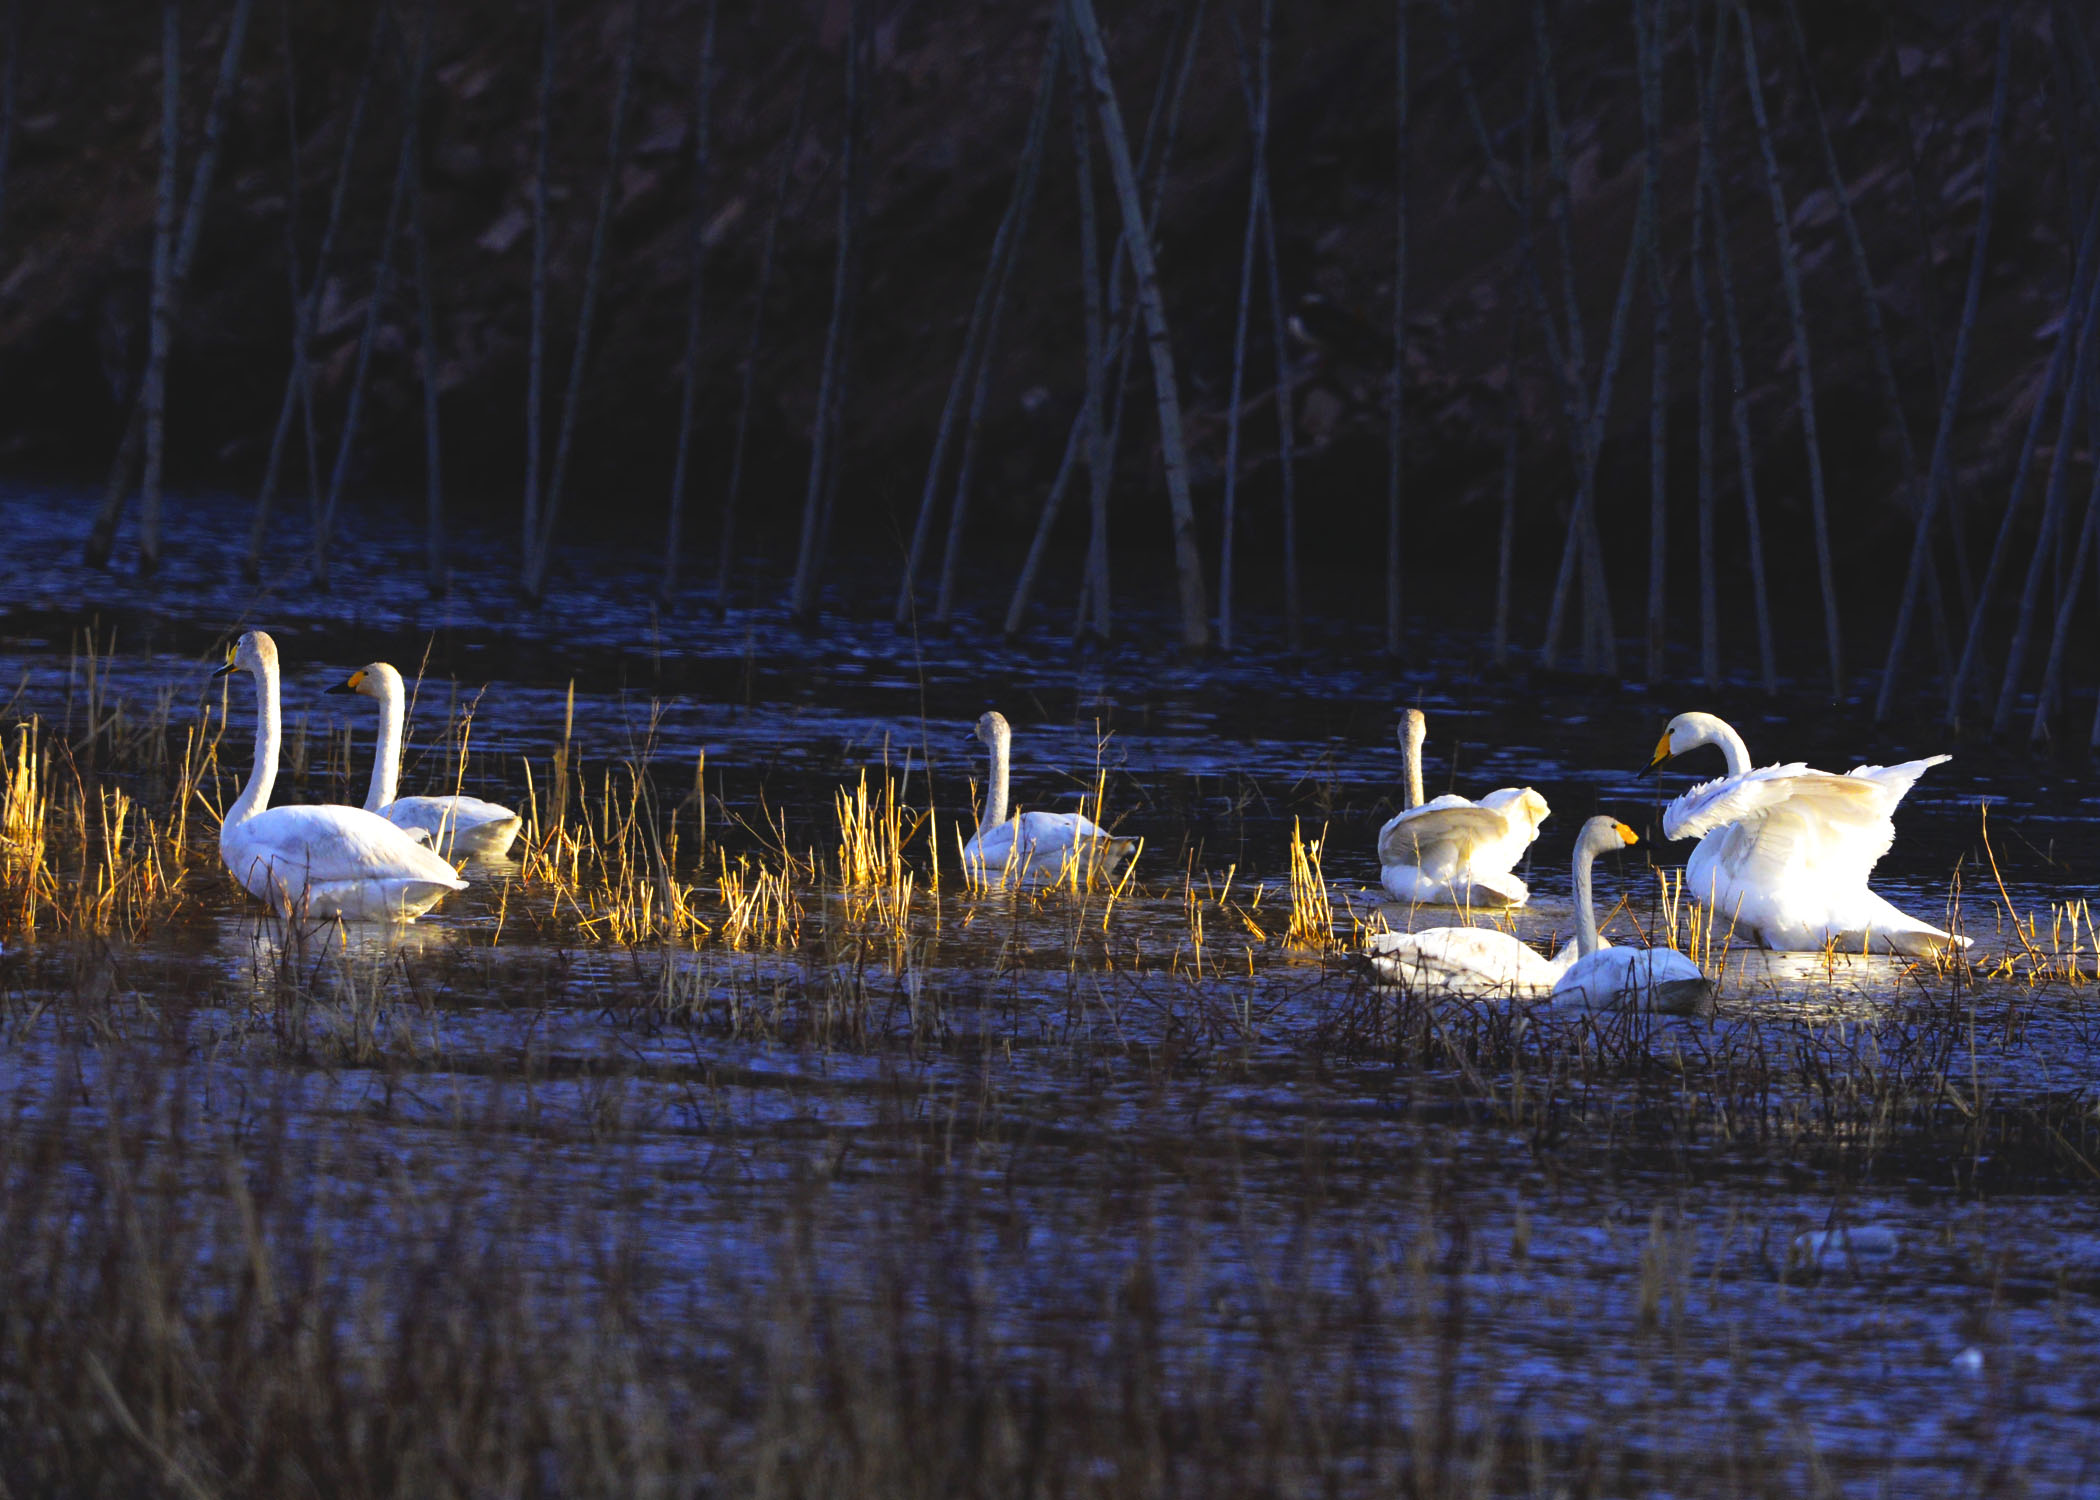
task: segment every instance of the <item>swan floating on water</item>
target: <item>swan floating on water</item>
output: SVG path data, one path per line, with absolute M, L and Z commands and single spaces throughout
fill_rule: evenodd
M 1532 788 L 1502 788 L 1475 802 L 1450 793 L 1424 802 L 1420 752 L 1426 735 L 1426 719 L 1419 709 L 1408 709 L 1403 718 L 1400 735 L 1406 765 L 1406 809 L 1383 825 L 1377 843 L 1382 885 L 1395 900 L 1417 904 L 1494 907 L 1521 906 L 1529 899 L 1526 884 L 1511 872 L 1551 812 L 1544 798 Z
M 298 913 L 356 921 L 412 921 L 449 893 L 467 886 L 451 865 L 385 818 L 360 809 L 329 805 L 267 806 L 278 768 L 281 732 L 278 657 L 272 637 L 260 630 L 244 633 L 215 677 L 245 669 L 254 678 L 259 696 L 254 757 L 248 782 L 223 819 L 219 838 L 222 859 L 240 885 L 287 917 Z
M 521 825 L 520 815 L 505 806 L 467 795 L 396 797 L 406 696 L 402 675 L 390 664 L 376 661 L 352 673 L 348 680 L 326 690 L 329 694 L 358 694 L 378 701 L 380 721 L 372 774 L 364 808 L 413 835 L 420 833 L 442 854 L 449 856 L 500 859 L 507 853 Z
M 1592 892 L 1592 869 L 1596 855 L 1634 844 L 1638 838 L 1631 828 L 1606 816 L 1589 818 L 1577 836 L 1574 860 L 1577 958 L 1552 984 L 1554 1002 L 1574 1002 L 1592 1009 L 1637 1009 L 1672 1014 L 1705 1015 L 1712 1008 L 1713 984 L 1692 960 L 1668 946 L 1644 948 L 1605 945 L 1599 935 Z
M 1378 933 L 1366 941 L 1365 954 L 1378 976 L 1391 983 L 1477 997 L 1493 995 L 1571 1002 L 1593 1009 L 1636 1008 L 1676 1014 L 1702 1014 L 1709 1006 L 1713 987 L 1696 965 L 1675 950 L 1614 947 L 1599 934 L 1592 891 L 1594 856 L 1635 843 L 1633 830 L 1609 817 L 1595 817 L 1585 822 L 1576 841 L 1572 866 L 1576 914 L 1576 937 L 1550 960 L 1508 933 L 1481 927 L 1442 927 L 1415 933 Z
M 1943 754 L 1888 767 L 1863 765 L 1842 776 L 1796 763 L 1752 769 L 1746 743 L 1732 727 L 1714 715 L 1694 711 L 1671 719 L 1643 776 L 1698 746 L 1717 746 L 1727 762 L 1725 775 L 1695 786 L 1664 809 L 1663 830 L 1669 839 L 1700 839 L 1686 866 L 1685 892 L 1708 907 L 1712 918 L 1760 947 L 1785 951 L 1878 951 L 1918 958 L 1970 944 L 1899 910 L 1868 888 L 1868 875 L 1893 843 L 1892 813 L 1924 771 L 1951 758 Z
M 975 880 L 998 883 L 1008 874 L 1021 881 L 1055 880 L 1074 868 L 1112 874 L 1135 847 L 1136 840 L 1115 837 L 1082 814 L 1027 812 L 1007 817 L 1011 728 L 1000 712 L 988 711 L 979 718 L 971 734 L 989 749 L 990 773 L 979 829 L 963 848 L 964 867 Z

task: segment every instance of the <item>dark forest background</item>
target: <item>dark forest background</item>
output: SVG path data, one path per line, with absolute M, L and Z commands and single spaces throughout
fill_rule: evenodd
M 1002 6 L 942 0 L 561 0 L 557 5 L 351 0 L 85 0 L 62 7 L 7 0 L 0 250 L 0 463 L 17 475 L 108 481 L 112 566 L 151 564 L 156 525 L 179 532 L 185 494 L 227 489 L 322 526 L 317 573 L 376 501 L 414 503 L 440 584 L 460 516 L 513 538 L 522 587 L 537 594 L 578 536 L 647 540 L 678 559 L 660 582 L 672 604 L 775 602 L 814 612 L 830 585 L 887 614 L 923 508 L 924 547 L 903 615 L 970 610 L 1028 633 L 1117 626 L 1076 597 L 1092 530 L 1085 231 L 1091 216 L 1108 412 L 1122 334 L 1137 329 L 1105 500 L 1114 599 L 1178 609 L 1186 642 L 1218 643 L 1226 507 L 1232 508 L 1234 610 L 1382 620 L 1399 650 L 1433 627 L 1477 631 L 1493 652 L 1630 676 L 1739 669 L 1877 692 L 1899 627 L 1906 646 L 1892 695 L 1965 713 L 2046 727 L 2090 678 L 2094 402 L 2079 247 L 2090 244 L 2100 129 L 2090 11 L 2072 5 L 1673 0 L 1447 6 L 1434 0 L 1126 0 Z M 1164 410 L 1122 232 L 1118 149 L 1146 206 L 1176 413 Z M 1049 557 L 1019 608 L 1012 589 L 1039 528 Z M 724 567 L 722 518 L 735 473 L 737 523 Z M 1061 466 L 1060 510 L 1038 526 Z M 949 520 L 967 464 L 965 523 Z

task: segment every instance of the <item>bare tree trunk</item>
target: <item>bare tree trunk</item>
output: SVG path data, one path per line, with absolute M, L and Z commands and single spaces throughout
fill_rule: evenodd
M 1122 329 L 1114 348 L 1116 372 L 1108 387 L 1107 445 L 1101 501 L 1090 526 L 1086 571 L 1079 591 L 1072 638 L 1076 643 L 1090 633 L 1105 641 L 1111 629 L 1109 578 L 1109 492 L 1126 406 L 1130 368 L 1136 348 L 1140 308 L 1123 309 L 1121 282 L 1128 255 L 1129 227 L 1120 229 L 1108 263 L 1106 311 L 1108 324 Z M 1195 0 L 1184 35 L 1176 28 L 1171 30 L 1165 59 L 1149 110 L 1136 175 L 1150 182 L 1152 195 L 1146 216 L 1146 233 L 1156 238 L 1183 107 L 1208 1 Z M 1252 118 L 1252 85 L 1242 65 L 1242 94 Z M 1172 63 L 1178 48 L 1180 63 Z
M 1052 27 L 1052 43 L 1040 88 L 1041 124 L 1032 121 L 1029 148 L 1023 158 L 1012 201 L 1017 210 L 1003 260 L 999 265 L 976 362 L 936 596 L 935 621 L 946 625 L 952 614 L 970 491 L 989 398 L 994 361 L 1014 271 L 1020 256 L 1039 182 L 1057 63 L 1062 50 L 1063 24 Z
M 159 557 L 159 528 L 164 449 L 166 371 L 172 330 L 173 264 L 176 229 L 176 178 L 180 133 L 180 16 L 178 0 L 162 0 L 162 93 L 161 162 L 157 188 L 149 353 L 141 395 L 145 426 L 145 468 L 142 482 L 139 536 L 139 572 L 148 578 L 156 571 Z
M 1262 195 L 1262 226 L 1271 318 L 1271 340 L 1276 359 L 1275 399 L 1277 411 L 1280 521 L 1282 536 L 1285 633 L 1287 650 L 1295 654 L 1303 648 L 1303 617 L 1299 564 L 1295 474 L 1294 374 L 1287 340 L 1279 258 L 1277 250 L 1272 177 L 1265 171 Z
M 532 195 L 532 254 L 527 368 L 526 459 L 522 511 L 521 564 L 529 570 L 541 528 L 545 356 L 547 337 L 547 285 L 549 242 L 549 187 L 554 74 L 559 45 L 555 0 L 542 0 L 542 51 L 537 100 L 534 176 Z
M 2042 580 L 2051 560 L 2061 552 L 2054 542 L 2061 524 L 2080 417 L 2085 411 L 2088 391 L 2100 345 L 2100 286 L 2088 292 L 2070 384 L 2066 390 L 2043 508 L 2007 652 L 2007 659 L 1993 716 L 1991 735 L 2001 735 L 2008 725 L 2017 698 L 2019 679 L 2038 606 Z
M 1570 512 L 1541 658 L 1549 666 L 1556 662 L 1564 610 L 1579 560 L 1589 569 L 1586 543 L 1594 531 L 1596 470 L 1639 271 L 1648 250 L 1647 240 L 1656 231 L 1645 201 L 1639 206 L 1624 265 L 1597 391 L 1582 407 L 1578 417 L 1583 429 L 1574 446 L 1578 469 L 1576 494 Z M 1605 611 L 1600 634 L 1599 621 L 1590 608 L 1585 609 L 1584 667 L 1591 671 L 1616 672 L 1616 653 L 1609 626 L 1608 600 L 1604 594 L 1601 576 L 1585 583 L 1585 600 L 1600 602 Z
M 1763 159 L 1789 313 L 1792 321 L 1799 415 L 1808 470 L 1815 549 L 1822 598 L 1827 655 L 1833 699 L 1842 698 L 1844 687 L 1839 620 L 1817 420 L 1808 326 L 1786 198 L 1765 107 L 1751 19 L 1739 0 L 1735 8 L 1742 33 L 1745 80 Z
M 1259 77 L 1252 124 L 1248 202 L 1243 238 L 1227 416 L 1227 438 L 1224 470 L 1218 603 L 1218 642 L 1223 651 L 1233 650 L 1233 597 L 1241 412 L 1255 260 L 1261 208 L 1269 111 L 1268 64 L 1272 0 L 1261 0 Z
M 525 595 L 536 600 L 543 595 L 581 408 L 596 311 L 603 282 L 603 266 L 613 206 L 618 193 L 626 122 L 633 90 L 633 80 L 647 8 L 637 3 L 630 13 L 628 36 L 620 59 L 603 175 L 594 216 L 583 291 L 553 464 L 541 512 L 539 532 L 528 549 L 522 580 Z
M 1661 247 L 1661 221 L 1655 204 L 1661 167 L 1660 148 L 1663 0 L 1658 0 L 1653 14 L 1643 13 L 1648 0 L 1635 0 L 1634 11 L 1641 62 L 1639 72 L 1642 101 L 1644 156 L 1642 191 L 1648 202 L 1650 229 L 1647 262 L 1647 286 L 1651 317 L 1651 381 L 1649 434 L 1650 520 L 1645 669 L 1646 682 L 1659 684 L 1664 674 L 1667 635 L 1666 588 L 1668 561 L 1667 534 L 1667 426 L 1671 324 L 1671 300 Z
M 729 475 L 724 493 L 715 590 L 715 610 L 718 617 L 726 613 L 734 546 L 737 503 L 741 487 L 750 421 L 756 392 L 757 365 L 762 345 L 765 309 L 775 267 L 779 225 L 785 209 L 813 75 L 813 64 L 805 62 L 789 129 L 778 170 L 773 203 L 762 244 L 758 280 L 754 293 L 752 318 L 743 361 L 743 379 Z
M 1989 239 L 1997 194 L 2010 75 L 2012 22 L 2001 8 L 1995 85 L 1985 160 L 1983 193 L 1973 240 L 1970 273 L 1949 374 L 1943 396 L 1924 500 L 1919 508 L 1909 560 L 1875 708 L 1876 721 L 1885 720 L 1891 708 L 1920 585 L 1931 563 L 1932 528 L 1948 483 L 1954 429 L 1959 410 L 1965 367 L 1987 270 Z
M 1718 581 L 1715 548 L 1716 504 L 1714 462 L 1715 437 L 1714 376 L 1717 330 L 1705 265 L 1710 222 L 1706 188 L 1711 171 L 1712 143 L 1708 134 L 1709 111 L 1700 108 L 1698 159 L 1692 220 L 1692 242 L 1689 264 L 1690 286 L 1700 325 L 1698 392 L 1698 574 L 1699 578 L 1702 680 L 1709 691 L 1717 691 L 1721 684 L 1718 630 Z M 1697 70 L 1697 8 L 1689 16 L 1694 43 L 1694 66 Z
M 439 408 L 439 377 L 440 351 L 429 255 L 421 150 L 412 153 L 411 214 L 421 365 L 425 447 L 426 491 L 425 543 L 427 588 L 435 598 L 445 587 L 443 493 Z M 435 14 L 433 0 L 424 0 L 417 78 L 423 77 Z M 420 121 L 423 101 L 420 88 L 412 105 L 413 116 Z
M 1743 499 L 1762 681 L 1768 697 L 1779 689 L 1755 475 L 1755 451 L 1751 434 L 1748 387 L 1728 246 L 1728 226 L 1715 157 L 1719 143 L 1714 119 L 1720 89 L 1730 10 L 1717 5 L 1713 52 L 1701 100 L 1703 134 L 1713 146 L 1706 159 L 1702 191 L 1706 202 L 1729 361 L 1732 425 L 1738 461 L 1739 488 Z
M 376 350 L 385 304 L 391 291 L 393 261 L 414 166 L 419 150 L 420 101 L 428 54 L 428 37 L 425 33 L 408 83 L 405 126 L 353 373 L 349 395 L 325 501 L 312 538 L 311 570 L 316 584 L 325 590 L 329 585 L 328 555 L 336 515 L 345 489 L 360 422 L 372 356 Z
M 1136 281 L 1136 295 L 1145 320 L 1158 405 L 1158 419 L 1174 536 L 1183 644 L 1193 651 L 1207 648 L 1210 638 L 1188 477 L 1170 335 L 1148 229 L 1139 198 L 1138 184 L 1091 0 L 1067 0 L 1091 75 L 1094 107 L 1101 124 Z
M 1048 550 L 1049 540 L 1077 464 L 1082 438 L 1091 439 L 1091 428 L 1085 407 L 1070 427 L 1060 462 L 1047 493 L 1002 625 L 1002 634 L 1010 639 L 1020 634 L 1037 576 Z
M 2092 293 L 2092 248 L 2100 217 L 2089 216 L 2071 283 L 2064 291 L 2064 308 L 2040 392 L 2027 419 L 2027 436 L 2020 441 L 2020 461 L 2014 466 L 2012 486 L 2005 496 L 2005 508 L 1998 518 L 1998 535 L 1991 545 L 1991 557 L 1976 593 L 1976 606 L 1969 614 L 1969 633 L 1962 643 L 1961 657 L 1947 683 L 1947 727 L 1954 728 L 1961 723 L 1962 698 L 1981 663 L 1985 622 L 2012 549 L 2013 528 L 2027 494 L 2027 482 L 2034 469 L 2035 452 L 2041 445 L 2042 423 L 2069 367 L 2077 329 L 2085 314 L 2085 301 Z
M 170 287 L 170 324 L 201 234 L 204 209 L 214 177 L 225 119 L 238 78 L 239 64 L 253 0 L 237 0 L 221 56 L 215 88 L 207 110 L 202 141 L 176 243 Z M 145 438 L 144 385 L 131 406 L 106 486 L 103 504 L 91 529 L 84 554 L 92 566 L 105 566 L 129 491 L 132 469 Z M 8 129 L 11 138 L 14 59 L 19 48 L 10 42 Z M 11 37 L 18 39 L 18 21 L 11 10 Z M 5 147 L 0 143 L 0 175 L 4 175 Z
M 320 518 L 319 445 L 314 417 L 308 352 L 325 280 L 325 268 L 344 214 L 355 151 L 368 111 L 370 91 L 378 69 L 388 12 L 383 7 L 375 11 L 365 60 L 346 126 L 328 212 L 311 279 L 301 288 L 297 243 L 300 142 L 289 2 L 281 13 L 290 173 L 285 230 L 293 319 L 291 362 L 251 525 L 241 572 L 251 581 L 259 576 L 261 556 L 294 417 L 302 415 L 308 468 L 310 517 L 316 526 Z
M 1868 329 L 1869 340 L 1902 467 L 1908 508 L 1915 514 L 1923 493 L 1924 483 L 1891 354 L 1875 284 L 1851 204 L 1851 192 L 1836 156 L 1806 40 L 1801 27 L 1796 0 L 1788 0 L 1785 12 L 1790 39 L 1803 80 L 1809 113 L 1815 124 L 1820 149 Z M 1941 644 L 1944 667 L 1951 654 L 1945 643 L 1947 631 L 1943 601 L 1935 574 L 1928 573 L 1925 584 L 1936 638 Z
M 1396 237 L 1391 333 L 1393 349 L 1388 417 L 1388 438 L 1385 653 L 1397 660 L 1403 651 L 1403 605 L 1404 389 L 1406 369 L 1406 290 L 1408 251 L 1409 122 L 1410 82 L 1408 59 L 1407 0 L 1395 0 L 1396 69 L 1396 165 L 1395 169 Z
M 1026 214 L 1023 201 L 1032 198 L 1035 164 L 1040 158 L 1054 99 L 1053 87 L 1063 43 L 1064 22 L 1060 18 L 1045 45 L 1029 127 L 1005 210 L 997 227 L 938 424 L 892 620 L 901 627 L 909 618 L 916 602 L 916 580 L 932 530 L 947 454 L 971 375 L 979 363 L 981 345 L 996 293 L 1006 285 L 1006 269 L 1013 256 L 1017 231 Z
M 841 382 L 850 307 L 855 224 L 854 185 L 859 170 L 861 90 L 861 37 L 865 22 L 864 0 L 848 0 L 848 31 L 845 49 L 846 118 L 839 171 L 840 187 L 831 312 L 823 355 L 801 533 L 788 603 L 790 617 L 801 620 L 813 615 L 819 562 L 817 539 L 823 523 L 821 514 L 828 463 L 835 462 L 832 451 L 838 436 L 834 429 L 838 411 L 837 389 Z
M 1518 370 L 1520 320 L 1513 314 L 1507 362 L 1506 418 L 1498 531 L 1497 566 L 1491 658 L 1498 669 L 1507 666 L 1519 473 L 1519 443 L 1522 414 Z
M 2059 597 L 2051 642 L 2030 725 L 2030 742 L 2040 742 L 2049 738 L 2049 722 L 2058 701 L 2065 654 L 2072 634 L 2072 622 L 2090 556 L 2100 538 L 2100 466 L 2096 464 L 2080 532 L 2071 553 L 2070 575 Z
M 5 193 L 17 113 L 18 84 L 21 43 L 21 0 L 5 0 L 5 18 L 0 26 L 4 26 L 7 54 L 4 73 L 0 73 L 0 228 L 4 228 Z
M 1092 144 L 1081 72 L 1075 61 L 1073 98 L 1074 142 L 1081 216 L 1082 268 L 1087 367 L 1084 412 L 1090 524 L 1086 574 L 1092 594 L 1093 622 L 1097 635 L 1106 640 L 1111 626 L 1108 545 L 1108 503 L 1112 477 L 1112 460 L 1106 423 L 1107 338 Z
M 668 606 L 675 596 L 682 557 L 683 518 L 689 482 L 690 445 L 700 386 L 699 360 L 703 302 L 703 275 L 705 263 L 713 57 L 718 0 L 707 0 L 694 92 L 693 200 L 688 243 L 689 291 L 682 375 L 680 421 L 676 444 L 666 527 L 664 571 L 659 586 L 659 599 Z

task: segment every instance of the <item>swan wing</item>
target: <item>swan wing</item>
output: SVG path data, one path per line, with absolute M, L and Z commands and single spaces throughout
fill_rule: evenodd
M 1551 963 L 1512 935 L 1492 928 L 1463 926 L 1426 929 L 1415 933 L 1379 933 L 1366 938 L 1365 953 L 1381 977 L 1413 986 L 1482 991 L 1504 988 L 1523 990 L 1551 988 L 1555 975 Z
M 1858 766 L 1846 774 L 1850 777 L 1865 780 L 1880 788 L 1886 797 L 1886 809 L 1891 814 L 1927 769 L 1952 760 L 1950 755 L 1940 754 L 1887 767 L 1868 765 Z
M 1381 865 L 1410 865 L 1443 874 L 1451 874 L 1470 866 L 1476 850 L 1510 838 L 1509 820 L 1504 812 L 1449 793 L 1399 814 L 1382 827 L 1377 845 Z
M 287 880 L 294 872 L 309 884 L 364 880 L 414 880 L 461 890 L 468 885 L 445 860 L 382 817 L 356 808 L 330 805 L 292 805 L 268 809 L 230 830 L 248 862 L 268 862 Z
M 1894 842 L 1890 812 L 1902 793 L 1872 776 L 1841 775 L 1788 764 L 1703 784 L 1675 801 L 1664 813 L 1665 832 L 1674 839 L 1726 832 L 1710 857 L 1742 887 L 1771 891 L 1812 879 L 1828 889 L 1863 887 L 1874 866 Z M 1916 779 L 1919 769 L 1893 768 L 1906 774 L 1902 790 Z

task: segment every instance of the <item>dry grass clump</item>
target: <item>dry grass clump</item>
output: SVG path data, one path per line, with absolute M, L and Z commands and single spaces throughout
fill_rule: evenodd
M 196 854 L 190 847 L 190 809 L 212 757 L 193 730 L 187 735 L 182 762 L 173 769 L 170 805 L 157 817 L 120 783 L 84 777 L 68 745 L 46 737 L 38 720 L 17 725 L 12 756 L 0 745 L 0 936 L 33 934 L 45 926 L 60 932 L 108 934 L 131 940 L 174 915 L 185 899 L 187 877 Z
M 1333 905 L 1320 864 L 1326 835 L 1324 826 L 1320 839 L 1304 841 L 1297 818 L 1293 819 L 1289 859 L 1290 914 L 1285 939 L 1288 948 L 1325 952 L 1336 950 Z

